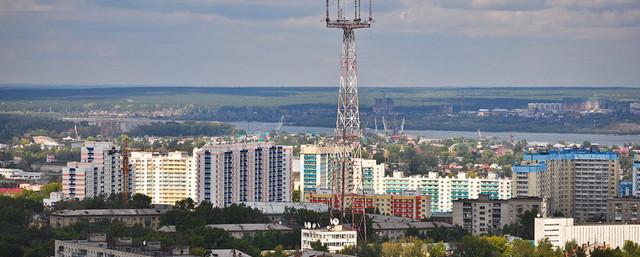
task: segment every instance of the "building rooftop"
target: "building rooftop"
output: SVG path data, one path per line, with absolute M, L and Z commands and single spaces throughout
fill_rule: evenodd
M 335 253 L 330 253 L 312 250 L 306 249 L 294 255 L 296 257 L 356 257 L 352 255 L 337 254 Z
M 68 217 L 75 216 L 127 216 L 150 215 L 161 215 L 169 211 L 169 209 L 82 209 L 80 210 L 63 210 L 52 212 L 51 215 L 56 216 L 64 216 Z
M 293 231 L 293 229 L 284 225 L 267 223 L 260 223 L 258 224 L 210 224 L 206 226 L 210 228 L 215 228 L 222 229 L 228 232 L 249 232 L 272 231 Z M 158 231 L 163 232 L 171 233 L 176 232 L 176 227 L 173 225 L 166 225 L 159 228 L 158 227 Z
M 608 160 L 618 160 L 618 154 L 615 152 L 603 152 L 595 150 L 587 149 L 582 149 L 570 148 L 572 149 L 567 149 L 551 150 L 547 152 L 527 153 L 524 156 L 524 160 L 536 160 L 541 161 L 557 159 L 568 159 L 572 160 L 585 159 Z
M 328 205 L 324 203 L 313 203 L 291 202 L 244 202 L 243 204 L 249 207 L 260 210 L 264 214 L 269 215 L 273 215 L 284 214 L 287 209 L 302 209 L 311 210 L 317 212 L 328 212 Z
M 97 248 L 106 249 L 110 250 L 115 251 L 125 252 L 129 254 L 136 254 L 134 256 L 142 256 L 165 257 L 198 257 L 193 255 L 189 255 L 189 247 L 176 247 L 175 250 L 184 250 L 177 252 L 173 249 L 169 251 L 164 251 L 160 249 L 160 244 L 153 244 L 157 247 L 149 247 L 155 242 L 147 242 L 150 244 L 148 246 L 134 245 L 130 242 L 128 244 L 120 245 L 111 243 L 104 241 L 80 240 L 56 240 L 56 246 L 58 241 L 59 242 L 67 244 L 72 244 L 74 248 Z

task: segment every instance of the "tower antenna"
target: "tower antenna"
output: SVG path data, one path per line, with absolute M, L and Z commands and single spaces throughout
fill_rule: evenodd
M 360 235 L 366 242 L 366 191 L 363 186 L 363 175 L 355 172 L 362 172 L 362 165 L 355 162 L 361 162 L 362 151 L 361 138 L 363 134 L 359 112 L 356 44 L 355 29 L 370 28 L 373 20 L 371 14 L 371 0 L 369 0 L 369 19 L 364 22 L 361 18 L 361 0 L 353 0 L 354 15 L 351 19 L 343 16 L 344 12 L 340 0 L 337 0 L 338 10 L 337 20 L 331 19 L 329 11 L 329 0 L 327 2 L 326 27 L 343 30 L 342 48 L 340 62 L 340 83 L 339 87 L 336 126 L 334 140 L 336 150 L 331 170 L 332 182 L 332 203 L 330 207 L 329 216 L 333 219 L 334 211 L 340 211 L 343 221 L 348 223 L 346 215 L 347 210 L 351 210 L 351 220 L 353 229 L 363 231 Z M 345 194 L 352 194 L 350 206 L 345 202 Z M 354 204 L 359 198 L 363 200 L 361 204 Z M 355 171 L 354 167 L 358 167 L 359 171 Z M 356 218 L 357 213 L 360 217 Z

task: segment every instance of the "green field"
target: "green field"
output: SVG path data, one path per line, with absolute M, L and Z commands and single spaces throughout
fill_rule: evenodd
M 272 107 L 292 105 L 328 105 L 335 104 L 337 100 L 337 88 L 264 88 L 189 88 L 170 87 L 75 89 L 13 89 L 0 87 L 0 111 L 17 111 L 37 108 L 42 109 L 50 108 L 54 109 L 75 108 L 89 109 L 93 108 L 104 109 L 118 108 L 127 109 L 153 109 L 157 107 L 197 105 L 223 107 Z M 487 102 L 486 108 L 516 106 L 526 109 L 526 102 L 539 101 L 557 101 L 571 97 L 596 97 L 606 101 L 640 101 L 640 88 L 634 88 L 524 88 L 390 88 L 360 88 L 361 107 L 371 107 L 375 98 L 386 96 L 394 99 L 397 106 L 413 107 L 439 105 L 445 103 L 457 104 L 460 100 L 460 96 L 464 94 L 465 103 Z M 501 100 L 504 106 L 490 106 L 492 102 L 499 104 Z

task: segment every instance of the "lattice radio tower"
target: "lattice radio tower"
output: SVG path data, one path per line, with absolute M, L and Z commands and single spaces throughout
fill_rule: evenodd
M 326 0 L 326 24 L 328 28 L 343 29 L 342 51 L 340 61 L 340 84 L 339 88 L 335 137 L 336 152 L 334 156 L 332 172 L 332 190 L 333 194 L 330 213 L 331 218 L 336 217 L 336 212 L 341 214 L 343 223 L 349 222 L 347 212 L 351 212 L 351 223 L 353 228 L 359 231 L 360 238 L 366 239 L 366 219 L 365 214 L 366 202 L 365 191 L 363 185 L 363 173 L 355 174 L 354 166 L 358 166 L 362 171 L 362 166 L 354 162 L 361 160 L 361 137 L 363 133 L 360 122 L 359 111 L 356 44 L 355 29 L 370 28 L 373 21 L 371 14 L 371 0 L 368 5 L 368 18 L 362 20 L 361 11 L 362 7 L 361 0 L 343 1 L 338 0 L 332 3 Z M 353 6 L 353 17 L 347 19 L 345 11 L 345 4 Z M 351 206 L 346 206 L 345 199 L 345 194 L 352 194 Z M 335 18 L 331 17 L 330 9 L 336 8 L 337 14 Z

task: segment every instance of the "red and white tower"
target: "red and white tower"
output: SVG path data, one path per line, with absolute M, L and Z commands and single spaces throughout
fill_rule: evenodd
M 352 202 L 356 202 L 355 198 L 359 196 L 364 197 L 364 192 L 353 192 L 359 189 L 363 189 L 362 185 L 355 185 L 355 183 L 362 183 L 363 174 L 353 174 L 362 170 L 355 170 L 354 167 L 361 167 L 361 165 L 354 165 L 354 161 L 361 161 L 361 138 L 363 134 L 360 121 L 359 110 L 356 43 L 355 29 L 370 28 L 373 21 L 371 14 L 371 0 L 369 0 L 368 10 L 369 14 L 366 19 L 362 19 L 361 12 L 362 7 L 361 0 L 344 1 L 336 0 L 335 2 L 326 0 L 326 24 L 328 28 L 337 28 L 343 31 L 342 49 L 340 60 L 340 84 L 339 88 L 335 137 L 336 150 L 331 171 L 333 180 L 332 185 L 333 201 L 330 212 L 332 218 L 337 213 L 341 214 L 343 222 L 348 222 L 347 213 L 351 211 L 351 223 L 354 229 L 360 230 L 361 238 L 366 239 L 365 205 L 349 206 L 345 201 L 345 194 L 355 194 Z M 346 18 L 345 5 L 353 7 L 353 17 Z M 330 9 L 334 9 L 338 12 L 335 18 L 331 16 Z M 353 179 L 357 177 L 361 179 Z

